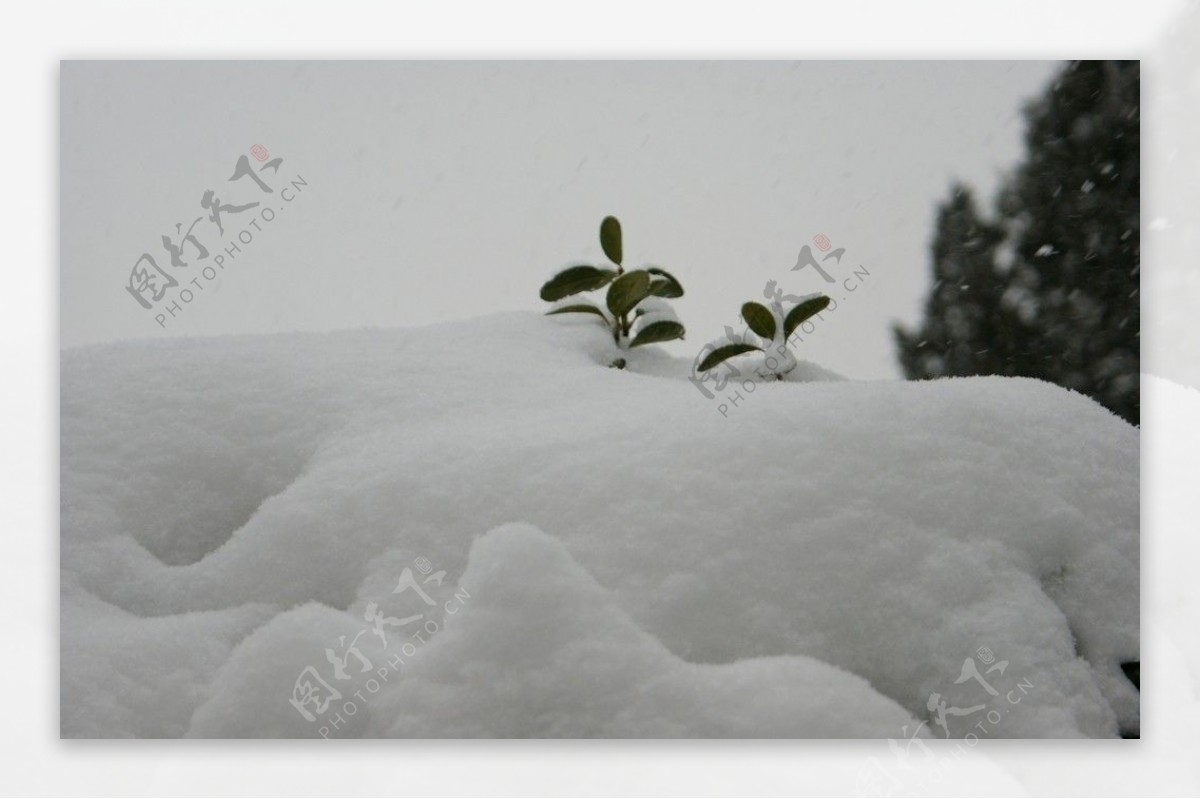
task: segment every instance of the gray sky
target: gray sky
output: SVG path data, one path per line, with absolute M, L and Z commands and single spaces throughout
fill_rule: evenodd
M 936 205 L 956 176 L 976 187 L 986 201 L 1021 154 L 1021 104 L 1041 91 L 1057 66 L 1050 62 L 208 62 L 65 62 L 61 69 L 61 342 L 64 347 L 117 339 L 416 325 L 513 309 L 545 310 L 536 290 L 551 273 L 571 262 L 600 261 L 597 226 L 606 213 L 622 218 L 627 267 L 651 262 L 677 274 L 688 292 L 676 305 L 689 337 L 669 348 L 692 356 L 772 280 L 790 294 L 828 291 L 841 306 L 796 353 L 856 379 L 898 376 L 889 323 L 916 321 L 929 278 L 928 247 Z M 162 329 L 125 289 L 131 269 L 144 251 L 181 282 L 164 303 L 196 277 L 192 300 Z M 825 265 L 838 282 L 830 286 L 811 268 L 791 272 L 800 248 L 821 233 L 846 251 L 841 263 Z M 236 162 L 258 143 L 283 162 L 259 175 L 276 191 L 264 195 L 248 177 L 229 183 Z M 160 239 L 202 217 L 193 230 L 211 255 L 202 261 L 185 245 L 185 268 L 174 269 Z M 223 203 L 263 205 L 223 216 L 224 243 L 200 202 L 210 188 Z M 212 281 L 200 273 L 244 229 L 253 237 Z M 308 184 L 283 203 L 280 190 L 298 175 Z M 265 207 L 277 212 L 273 221 L 248 225 Z M 851 277 L 861 264 L 870 276 Z

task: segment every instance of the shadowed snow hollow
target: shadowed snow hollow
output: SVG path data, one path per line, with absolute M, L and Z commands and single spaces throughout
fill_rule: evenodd
M 997 710 L 990 737 L 1112 736 L 1138 727 L 1138 697 L 1119 665 L 1138 658 L 1138 431 L 1084 397 L 1031 379 L 979 378 L 929 382 L 788 382 L 757 385 L 727 416 L 687 378 L 690 364 L 651 348 L 630 354 L 628 370 L 608 369 L 610 343 L 598 327 L 514 313 L 422 329 L 187 340 L 67 350 L 62 360 L 62 733 L 77 736 L 902 736 L 923 720 L 932 734 L 960 737 Z M 834 377 L 807 364 L 800 375 Z

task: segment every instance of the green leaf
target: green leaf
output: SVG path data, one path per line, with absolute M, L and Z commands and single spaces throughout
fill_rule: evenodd
M 769 309 L 761 304 L 754 302 L 747 302 L 742 306 L 741 314 L 752 331 L 767 340 L 773 340 L 776 332 L 776 324 L 775 317 Z
M 711 369 L 726 360 L 737 355 L 752 351 L 762 351 L 760 348 L 754 345 L 742 343 L 736 343 L 723 346 L 715 349 L 706 356 L 701 362 L 697 369 L 702 372 Z
M 596 306 L 586 303 L 580 303 L 556 308 L 548 311 L 546 315 L 552 315 L 570 313 L 588 313 L 593 314 L 601 318 L 606 325 L 610 322 L 602 311 Z
M 600 225 L 600 240 L 602 248 L 607 257 L 615 263 L 621 265 L 623 256 L 622 241 L 622 233 L 619 221 L 614 216 L 606 216 Z
M 666 271 L 656 267 L 649 267 L 645 270 L 653 276 L 651 287 L 651 295 L 667 298 L 675 298 L 682 297 L 684 293 L 683 287 L 676 278 Z
M 633 270 L 617 277 L 610 286 L 606 298 L 607 306 L 614 316 L 619 317 L 626 315 L 640 302 L 649 295 L 651 277 L 645 270 Z
M 551 303 L 571 295 L 600 288 L 608 284 L 617 274 L 614 270 L 602 269 L 587 265 L 580 265 L 567 268 L 545 283 L 540 290 L 540 298 Z
M 826 308 L 831 303 L 831 298 L 824 295 L 801 302 L 786 315 L 784 323 L 784 334 L 785 340 L 790 338 L 795 329 L 802 323 Z
M 683 325 L 677 322 L 669 320 L 661 320 L 646 325 L 640 329 L 630 344 L 630 348 L 646 344 L 657 343 L 683 338 L 685 331 Z

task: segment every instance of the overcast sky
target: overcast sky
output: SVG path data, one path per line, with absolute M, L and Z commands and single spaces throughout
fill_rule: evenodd
M 63 346 L 136 338 L 417 325 L 505 310 L 545 310 L 536 292 L 547 276 L 568 263 L 601 260 L 596 228 L 604 214 L 616 214 L 624 224 L 626 267 L 650 262 L 674 272 L 688 292 L 676 305 L 689 337 L 670 348 L 689 357 L 736 319 L 738 308 L 773 280 L 788 293 L 830 292 L 840 307 L 796 353 L 855 379 L 898 376 L 889 325 L 916 321 L 929 278 L 928 248 L 936 206 L 955 177 L 974 185 L 989 202 L 1002 176 L 1021 158 L 1022 103 L 1042 91 L 1058 65 L 1048 62 L 445 62 L 326 63 L 66 62 L 62 65 L 61 176 L 61 329 Z M 164 327 L 126 291 L 130 271 L 144 252 L 179 281 L 163 305 L 189 285 L 193 298 Z M 825 264 L 834 285 L 810 268 L 792 272 L 799 250 L 821 233 L 846 254 Z M 191 228 L 209 257 L 185 243 L 176 268 L 161 239 Z M 222 214 L 223 238 L 201 202 L 210 189 L 224 206 L 260 205 Z M 240 245 L 211 280 L 201 272 L 244 231 Z M 228 181 L 242 155 L 272 193 L 265 194 L 250 176 Z M 283 191 L 297 177 L 308 185 Z

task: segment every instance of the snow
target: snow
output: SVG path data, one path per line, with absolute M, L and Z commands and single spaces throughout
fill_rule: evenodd
M 662 321 L 681 322 L 673 306 L 667 301 L 657 297 L 648 297 L 639 303 L 636 313 L 641 320 L 642 327 Z
M 650 346 L 628 352 L 626 370 L 609 369 L 614 344 L 596 320 L 515 313 L 413 329 L 193 339 L 69 349 L 62 356 L 62 734 L 67 737 L 174 736 L 566 736 L 893 737 L 918 725 L 941 737 L 927 705 L 932 694 L 961 709 L 989 699 L 974 679 L 958 683 L 965 662 L 986 646 L 1007 668 L 985 675 L 1003 696 L 1023 682 L 1034 686 L 989 729 L 990 737 L 1103 737 L 1138 728 L 1138 697 L 1118 665 L 1139 658 L 1138 431 L 1083 396 L 1031 379 L 977 378 L 918 383 L 816 379 L 821 367 L 805 364 L 785 382 L 761 384 L 726 416 L 687 379 L 693 363 Z M 309 666 L 342 697 L 310 721 L 289 701 Z M 350 657 L 339 681 L 328 656 L 354 641 L 369 670 Z M 373 633 L 368 604 L 386 618 L 422 620 Z M 946 732 L 961 738 L 979 718 L 950 716 Z M 433 604 L 401 586 L 406 569 Z
M 414 671 L 381 701 L 379 734 L 395 736 L 474 737 L 770 737 L 795 735 L 816 727 L 836 737 L 868 736 L 909 722 L 908 712 L 873 690 L 865 680 L 804 656 L 748 658 L 725 664 L 690 664 L 672 653 L 621 609 L 619 601 L 573 560 L 562 543 L 528 525 L 498 527 L 474 543 L 462 584 L 481 604 L 479 613 L 466 613 L 414 661 Z

